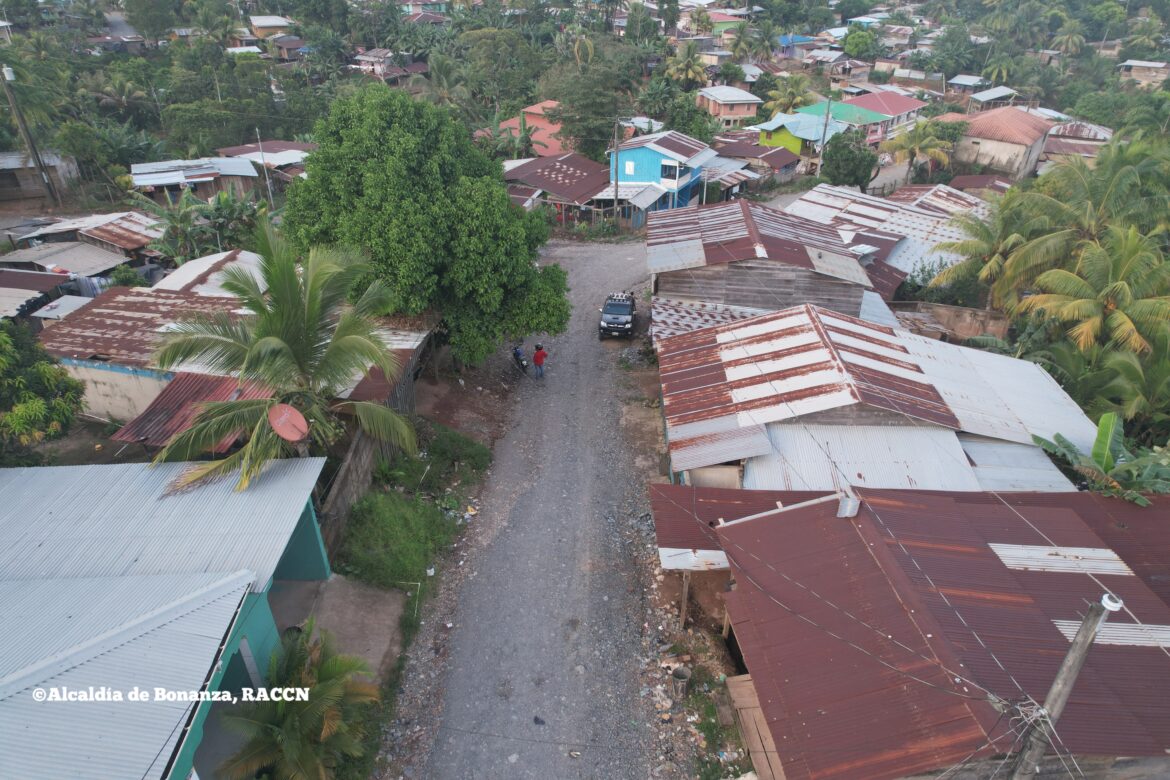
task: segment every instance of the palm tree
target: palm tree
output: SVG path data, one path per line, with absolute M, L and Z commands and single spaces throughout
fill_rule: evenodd
M 1164 343 L 1143 361 L 1137 354 L 1126 351 L 1111 352 L 1104 357 L 1104 367 L 1111 379 L 1098 393 L 1099 398 L 1132 425 L 1134 439 L 1146 445 L 1167 441 L 1170 436 L 1170 354 L 1170 345 Z
M 1106 495 L 1119 497 L 1141 506 L 1148 506 L 1151 502 L 1142 493 L 1170 493 L 1170 466 L 1165 452 L 1160 450 L 1132 452 L 1125 447 L 1123 428 L 1116 414 L 1107 412 L 1101 416 L 1095 440 L 1091 452 L 1087 454 L 1058 432 L 1052 441 L 1034 435 L 1033 440 L 1048 453 L 1067 462 L 1073 470 L 1085 479 L 1090 490 Z
M 932 121 L 918 122 L 914 127 L 881 143 L 881 149 L 892 154 L 899 162 L 904 160 L 908 161 L 906 182 L 909 182 L 915 168 L 916 162 L 920 157 L 945 166 L 949 161 L 952 144 L 936 136 L 936 126 Z
M 1130 34 L 1126 40 L 1129 47 L 1154 51 L 1161 48 L 1162 42 L 1163 26 L 1160 20 L 1151 16 L 1141 19 L 1136 19 L 1131 22 Z
M 1085 38 L 1083 34 L 1083 26 L 1079 21 L 1069 20 L 1063 24 L 1052 39 L 1051 46 L 1066 56 L 1075 56 L 1081 52 L 1085 44 Z
M 957 214 L 953 221 L 965 235 L 963 239 L 939 243 L 935 249 L 960 255 L 963 259 L 942 271 L 931 281 L 931 285 L 944 287 L 973 274 L 989 287 L 986 308 L 1011 306 L 1011 291 L 999 283 L 1009 258 L 1014 251 L 1025 243 L 1038 227 L 1035 219 L 1018 207 L 1020 192 L 1013 188 L 992 204 L 986 218 L 970 213 Z
M 765 114 L 770 118 L 781 113 L 790 113 L 797 108 L 811 104 L 813 99 L 810 89 L 810 82 L 808 77 L 803 74 L 792 73 L 778 81 L 777 89 L 769 91 L 766 95 L 767 99 L 762 107 Z
M 447 106 L 462 109 L 470 103 L 471 95 L 467 86 L 464 73 L 452 58 L 436 53 L 431 56 L 428 62 L 428 74 L 416 74 L 410 78 L 410 86 L 412 90 L 418 90 L 420 97 L 425 101 L 441 106 Z
M 1133 224 L 1146 233 L 1158 228 L 1170 208 L 1170 199 L 1165 186 L 1166 154 L 1160 147 L 1144 141 L 1133 140 L 1128 143 L 1110 143 L 1100 153 L 1092 169 L 1081 158 L 1060 160 L 1042 179 L 1042 187 L 1022 194 L 1017 205 L 1047 225 L 1013 252 L 1004 270 L 1005 284 L 1017 290 L 1024 289 L 1046 270 L 1059 267 L 1076 268 L 1082 249 L 1100 241 L 1110 224 Z
M 380 700 L 377 684 L 356 678 L 369 671 L 363 659 L 338 654 L 329 633 L 322 631 L 315 635 L 315 621 L 311 618 L 302 629 L 286 631 L 281 640 L 281 646 L 269 660 L 267 682 L 270 686 L 285 688 L 308 688 L 308 701 L 257 702 L 245 704 L 223 716 L 225 725 L 243 734 L 248 741 L 219 768 L 231 780 L 249 780 L 262 775 L 275 780 L 332 780 L 335 769 L 344 757 L 357 757 L 363 753 L 364 724 L 361 709 Z
M 579 71 L 592 62 L 595 51 L 594 43 L 583 28 L 577 27 L 572 39 L 572 51 L 578 70 Z
M 165 370 L 192 362 L 270 389 L 271 397 L 206 404 L 189 429 L 174 436 L 155 460 L 189 460 L 215 449 L 221 442 L 243 432 L 246 441 L 240 449 L 223 458 L 201 463 L 182 476 L 180 486 L 239 470 L 237 489 L 244 489 L 269 460 L 315 450 L 322 453 L 342 436 L 346 426 L 340 415 L 351 415 L 362 433 L 413 451 L 414 433 L 403 418 L 383 404 L 339 399 L 339 394 L 373 366 L 391 378 L 399 371 L 395 359 L 377 331 L 373 317 L 390 306 L 387 287 L 375 280 L 352 304 L 346 298 L 356 281 L 370 274 L 370 265 L 350 250 L 314 247 L 299 265 L 295 250 L 266 221 L 256 229 L 255 249 L 261 257 L 260 274 L 267 289 L 244 269 L 227 269 L 223 287 L 238 297 L 247 316 L 219 313 L 179 323 L 156 354 L 156 363 Z M 268 411 L 277 404 L 289 404 L 302 413 L 309 424 L 308 443 L 293 445 L 278 436 L 269 422 Z
M 1011 56 L 1005 53 L 999 53 L 992 57 L 982 71 L 982 76 L 998 84 L 1002 84 L 1009 79 L 1011 74 L 1015 69 L 1015 63 Z
M 704 8 L 698 7 L 689 12 L 690 26 L 693 32 L 706 33 L 713 31 L 713 23 L 709 14 Z
M 215 236 L 217 248 L 221 251 L 239 247 L 255 232 L 255 226 L 262 213 L 261 208 L 251 195 L 240 198 L 227 191 L 220 191 L 201 208 L 201 216 L 205 219 L 210 233 Z
M 757 61 L 768 61 L 773 57 L 777 39 L 781 32 L 778 26 L 768 18 L 757 23 L 756 33 L 752 42 L 752 57 Z
M 651 117 L 660 118 L 665 115 L 677 94 L 676 88 L 670 81 L 660 78 L 655 78 L 643 87 L 637 98 L 637 107 Z
M 145 91 L 125 76 L 119 73 L 115 73 L 108 79 L 102 78 L 97 86 L 97 90 L 92 94 L 96 98 L 100 107 L 113 110 L 121 115 L 150 104 Z
M 667 61 L 666 76 L 672 80 L 681 84 L 685 90 L 707 82 L 707 75 L 705 67 L 701 59 L 701 53 L 695 41 L 689 41 L 672 57 Z
M 754 43 L 754 33 L 750 25 L 746 20 L 737 24 L 733 29 L 733 39 L 730 50 L 734 59 L 738 61 L 743 61 L 755 50 Z
M 522 111 L 519 117 L 517 132 L 504 131 L 498 151 L 504 153 L 509 159 L 527 158 L 536 156 L 536 147 L 547 148 L 547 144 L 534 138 L 533 129 L 528 126 L 525 115 Z
M 190 189 L 184 189 L 176 199 L 167 192 L 167 203 L 161 204 L 137 192 L 127 193 L 134 205 L 157 219 L 163 228 L 163 235 L 151 243 L 150 248 L 170 258 L 178 265 L 205 254 L 215 246 L 210 240 L 211 231 L 204 217 L 205 203 L 197 198 Z
M 1170 265 L 1165 262 L 1155 239 L 1142 234 L 1137 228 L 1112 225 L 1107 228 L 1102 240 L 1082 249 L 1076 270 L 1055 269 L 1047 271 L 1036 279 L 1035 285 L 1042 293 L 1023 298 L 1017 309 L 1024 312 L 1043 311 L 1055 319 L 1071 326 L 1067 336 L 1080 348 L 1087 349 L 1096 344 L 1105 344 L 1142 354 L 1150 352 L 1154 341 L 1170 335 Z

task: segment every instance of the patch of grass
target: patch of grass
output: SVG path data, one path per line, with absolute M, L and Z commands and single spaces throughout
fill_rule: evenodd
M 381 587 L 405 589 L 403 583 L 423 581 L 437 554 L 455 538 L 459 528 L 456 521 L 435 505 L 415 497 L 392 491 L 368 494 L 354 506 L 346 531 L 346 538 L 336 568 L 342 573 Z
M 427 420 L 421 419 L 415 422 L 419 446 L 419 456 L 399 455 L 391 462 L 381 462 L 375 470 L 374 478 L 379 484 L 401 488 L 410 493 L 438 494 L 449 488 L 467 487 L 478 482 L 491 462 L 491 452 L 489 448 L 449 428 Z
M 740 734 L 735 726 L 724 727 L 719 724 L 717 709 L 713 696 L 715 690 L 724 684 L 716 680 L 708 669 L 701 665 L 693 667 L 687 699 L 685 703 L 687 710 L 692 712 L 700 718 L 694 725 L 705 741 L 707 747 L 699 751 L 695 776 L 701 780 L 716 780 L 739 777 L 751 769 L 750 759 L 742 745 Z M 725 749 L 739 752 L 740 756 L 736 761 L 730 762 L 721 761 L 718 754 Z

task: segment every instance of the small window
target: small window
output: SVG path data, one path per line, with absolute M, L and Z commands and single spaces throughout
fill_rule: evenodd
M 678 168 L 676 163 L 663 163 L 661 167 L 661 179 L 678 180 Z
M 625 175 L 629 176 L 635 173 L 635 161 L 626 161 L 624 165 L 624 171 Z

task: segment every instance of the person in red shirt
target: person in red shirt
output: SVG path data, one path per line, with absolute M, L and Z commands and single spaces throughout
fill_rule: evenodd
M 535 370 L 535 378 L 543 378 L 544 374 L 544 363 L 548 356 L 542 345 L 538 343 L 535 347 L 535 351 L 533 355 L 533 363 Z

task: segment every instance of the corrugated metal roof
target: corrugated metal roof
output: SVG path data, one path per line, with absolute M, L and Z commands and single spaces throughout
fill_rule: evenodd
M 649 490 L 661 567 L 670 570 L 688 569 L 693 570 L 727 569 L 727 562 L 714 527 L 720 520 L 731 521 L 776 509 L 779 504 L 788 505 L 820 497 L 824 492 L 771 491 L 711 488 L 669 484 L 650 484 Z
M 134 212 L 120 212 L 107 214 L 97 214 L 57 221 L 39 228 L 20 237 L 22 242 L 54 235 L 76 232 L 89 228 L 95 227 L 128 215 Z
M 159 290 L 151 288 L 129 288 L 115 287 L 106 291 L 59 323 L 41 333 L 39 337 L 46 350 L 57 357 L 87 360 L 104 360 L 119 365 L 144 367 L 150 364 L 164 334 L 162 329 L 171 324 L 197 314 L 208 314 L 233 310 L 239 305 L 236 299 Z
M 960 240 L 965 237 L 960 228 L 951 221 L 951 214 L 910 204 L 863 194 L 855 190 L 828 185 L 819 185 L 785 208 L 786 212 L 843 230 L 856 229 L 876 229 L 904 237 L 889 253 L 884 261 L 903 273 L 911 273 L 924 264 L 942 262 L 949 265 L 960 260 L 958 255 L 937 250 L 936 246 L 939 242 Z M 954 196 L 948 193 L 947 201 L 966 202 L 965 210 L 978 216 L 987 214 L 987 204 L 978 198 L 956 191 Z
M 44 293 L 22 289 L 4 288 L 0 286 L 0 317 L 16 317 L 21 314 L 21 309 L 28 303 L 41 297 Z
M 46 272 L 26 271 L 4 268 L 0 268 L 0 288 L 15 289 L 43 292 L 48 292 L 60 285 L 70 281 L 60 274 Z M 14 253 L 10 253 L 3 258 L 6 262 Z
M 121 248 L 128 251 L 142 249 L 154 240 L 163 237 L 165 230 L 157 219 L 138 212 L 129 212 L 114 219 L 81 230 L 80 234 Z
M 859 404 L 907 416 L 907 424 L 933 424 L 974 434 L 1031 445 L 1033 434 L 1049 438 L 1059 430 L 1080 446 L 1088 447 L 1095 430 L 1088 418 L 1041 367 L 1032 363 L 936 341 L 807 305 L 659 340 L 658 349 L 669 448 L 677 470 L 764 454 L 746 451 L 729 458 L 726 446 L 708 453 L 705 437 L 714 432 L 753 431 L 752 450 L 764 425 L 844 406 Z
M 880 294 L 872 290 L 865 290 L 862 295 L 861 306 L 859 312 L 859 318 L 868 322 L 892 328 L 900 327 L 897 319 Z
M 63 578 L 219 572 L 247 569 L 256 574 L 256 592 L 264 591 L 307 503 L 325 461 L 322 457 L 272 461 L 246 491 L 236 491 L 234 479 L 221 479 L 187 491 L 168 494 L 169 485 L 189 467 L 189 463 L 99 465 L 0 469 L 0 495 L 4 496 L 3 521 L 0 525 L 0 581 L 59 577 Z
M 651 312 L 652 318 L 650 333 L 656 344 L 661 339 L 716 325 L 730 323 L 768 312 L 764 310 L 698 301 L 685 301 L 654 296 L 652 300 Z
M 63 295 L 40 308 L 31 315 L 42 319 L 59 320 L 89 304 L 92 299 L 83 296 L 69 295 Z
M 989 737 L 1007 732 L 995 709 L 974 689 L 942 668 L 954 670 L 1005 699 L 1020 696 L 1013 679 L 1034 699 L 1045 695 L 1069 643 L 1054 621 L 1078 621 L 1086 601 L 1100 598 L 1101 587 L 1084 574 L 1008 569 L 989 544 L 1046 544 L 1046 540 L 993 495 L 861 490 L 862 506 L 856 518 L 838 518 L 836 502 L 792 509 L 717 528 L 738 587 L 726 597 L 734 630 L 789 780 L 882 780 L 941 770 L 969 757 L 982 758 L 1003 749 L 986 745 Z M 1100 644 L 1093 646 L 1059 725 L 1062 744 L 1074 754 L 1105 756 L 1163 756 L 1170 739 L 1170 677 L 1165 656 L 1158 648 Z M 1097 511 L 1097 496 L 1061 493 L 1054 499 L 1068 508 L 1037 507 L 1047 496 L 1030 495 L 1027 519 L 1059 546 L 1106 548 L 1083 517 Z M 1153 626 L 1170 625 L 1170 610 L 1138 577 L 1105 577 L 1105 582 L 1142 621 Z M 1114 634 L 1138 635 L 1131 618 L 1123 613 L 1109 618 Z
M 609 171 L 605 166 L 575 153 L 567 153 L 558 155 L 532 158 L 506 171 L 505 181 L 518 182 L 549 193 L 556 198 L 571 203 L 581 205 L 587 203 L 600 189 L 605 187 L 609 180 Z
M 1076 488 L 1039 447 L 1029 444 L 992 440 L 960 433 L 959 442 L 973 470 L 981 490 L 1007 492 L 1030 491 L 1057 492 L 1074 492 Z
M 966 465 L 963 452 L 953 431 L 935 426 L 846 425 L 775 423 L 766 426 L 773 452 L 745 460 L 742 487 L 759 490 L 802 490 L 834 492 L 856 486 L 880 488 L 976 491 L 982 489 L 971 468 Z
M 258 399 L 271 397 L 269 390 L 253 382 L 240 383 L 237 378 L 191 373 L 178 373 L 140 415 L 117 431 L 110 439 L 157 448 L 165 446 L 173 436 L 188 429 L 204 404 L 242 399 Z M 238 437 L 238 433 L 226 437 L 213 449 L 216 454 L 226 452 Z
M 0 642 L 0 764 L 6 777 L 64 780 L 82 775 L 91 780 L 123 780 L 127 778 L 161 778 L 180 740 L 193 703 L 164 700 L 72 703 L 34 701 L 30 688 L 66 687 L 77 692 L 104 686 L 126 695 L 136 686 L 153 693 L 155 687 L 176 691 L 201 691 L 254 576 L 249 570 L 232 573 L 0 581 L 0 594 L 9 628 Z
M 185 160 L 173 160 L 149 163 L 140 163 L 131 165 L 131 173 L 135 187 L 166 185 L 204 180 L 221 176 L 235 176 L 252 178 L 258 175 L 250 160 L 237 157 L 220 157 Z
M 978 102 L 984 102 L 1003 99 L 1009 97 L 1020 94 L 1015 90 L 1002 85 L 972 94 L 969 99 Z
M 867 287 L 871 284 L 868 276 L 837 230 L 745 200 L 654 212 L 647 217 L 647 264 L 650 272 L 655 273 L 751 259 L 766 259 L 800 267 Z
M 881 91 L 846 99 L 845 103 L 861 107 L 889 117 L 895 117 L 918 110 L 927 106 L 926 102 L 910 97 L 887 91 Z
M 818 147 L 823 140 L 826 144 L 833 136 L 850 129 L 846 123 L 832 119 L 826 124 L 823 117 L 819 118 L 804 114 L 789 114 L 777 113 L 770 119 L 750 127 L 749 129 L 767 132 L 773 132 L 784 128 L 795 137 L 802 140 L 814 142 Z
M 619 151 L 643 147 L 652 149 L 668 157 L 691 167 L 699 167 L 716 154 L 707 144 L 675 131 L 671 130 L 635 137 L 620 144 Z
M 700 89 L 698 94 L 718 103 L 727 104 L 740 104 L 747 103 L 754 104 L 763 103 L 762 99 L 748 91 L 727 85 L 718 85 Z
M 266 284 L 260 272 L 261 256 L 253 252 L 242 250 L 231 250 L 210 255 L 188 261 L 156 283 L 152 289 L 180 292 L 189 292 L 205 296 L 224 297 L 232 295 L 222 288 L 223 274 L 230 267 L 242 268 L 255 278 L 261 290 L 266 290 Z
M 22 263 L 32 263 L 46 270 L 55 269 L 84 276 L 96 275 L 129 261 L 124 255 L 84 242 L 69 241 L 47 243 L 16 250 L 3 256 L 3 262 L 15 264 Z M 58 276 L 58 285 L 69 280 Z
M 1014 106 L 1003 107 L 969 114 L 951 113 L 940 115 L 934 119 L 939 122 L 964 122 L 967 126 L 964 132 L 965 137 L 999 141 L 1006 143 L 1028 146 L 1042 138 L 1053 128 L 1054 123 Z
M 307 153 L 317 149 L 318 145 L 311 142 L 303 142 L 280 140 L 264 140 L 260 142 L 221 148 L 216 150 L 221 157 L 234 157 L 260 153 L 262 151 L 266 154 L 295 151 Z M 372 50 L 366 54 L 372 54 Z

